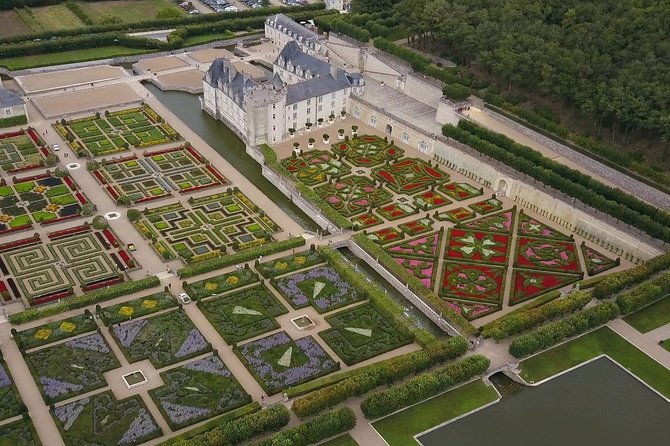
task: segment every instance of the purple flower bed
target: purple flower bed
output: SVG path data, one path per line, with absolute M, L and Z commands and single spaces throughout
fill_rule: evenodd
M 54 399 L 59 397 L 68 393 L 77 392 L 81 391 L 85 387 L 81 384 L 72 383 L 63 381 L 57 379 L 44 376 L 41 376 L 39 379 L 45 393 L 49 398 Z
M 3 365 L 1 363 L 0 365 L 0 388 L 4 388 L 9 386 L 13 383 L 12 382 L 10 378 Z
M 90 402 L 90 398 L 82 398 L 80 400 L 54 408 L 54 412 L 55 416 L 60 420 L 63 425 L 63 430 L 68 431 L 85 408 L 86 405 Z
M 129 347 L 145 325 L 146 325 L 147 321 L 146 319 L 140 319 L 142 320 L 137 320 L 123 324 L 114 326 L 113 329 L 115 335 L 123 347 Z
M 276 393 L 287 387 L 299 384 L 339 369 L 339 365 L 331 358 L 312 336 L 293 341 L 286 332 L 280 332 L 270 336 L 251 342 L 240 347 L 239 352 L 252 372 L 256 375 L 264 389 L 270 394 Z M 298 364 L 285 367 L 266 361 L 267 353 L 277 348 L 280 354 L 274 355 L 278 357 L 290 347 L 293 347 L 293 356 L 304 355 L 307 359 Z
M 190 420 L 209 415 L 212 411 L 206 408 L 205 408 L 182 405 L 172 403 L 165 399 L 161 401 L 161 405 L 172 422 L 176 424 L 181 424 Z
M 317 311 L 321 313 L 363 299 L 352 285 L 341 277 L 336 270 L 329 266 L 322 266 L 277 280 L 276 284 L 279 290 L 290 302 L 294 308 L 301 308 L 309 305 L 310 301 Z M 314 297 L 312 285 L 318 282 L 325 284 L 323 290 Z M 309 285 L 304 283 L 309 281 Z
M 232 375 L 230 371 L 226 367 L 222 360 L 217 356 L 209 356 L 209 357 L 194 361 L 185 365 L 184 369 L 202 372 L 216 375 L 224 377 L 231 377 Z
M 188 336 L 177 352 L 176 352 L 174 357 L 181 358 L 192 355 L 199 352 L 204 350 L 208 347 L 208 343 L 197 328 L 193 328 L 189 333 Z
M 133 444 L 138 440 L 153 434 L 159 429 L 145 408 L 141 408 L 137 416 L 132 422 L 130 426 L 119 441 L 118 445 Z
M 79 338 L 66 342 L 66 345 L 71 348 L 76 348 L 104 353 L 109 353 L 110 351 L 109 347 L 103 338 L 99 333 L 95 333 L 90 335 Z

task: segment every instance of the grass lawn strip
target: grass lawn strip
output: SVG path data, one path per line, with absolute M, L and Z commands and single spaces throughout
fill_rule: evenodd
M 643 352 L 607 327 L 603 327 L 520 362 L 521 377 L 528 382 L 539 382 L 605 353 L 628 370 L 667 398 L 670 398 L 670 371 L 648 356 Z
M 669 323 L 670 323 L 670 295 L 667 295 L 654 303 L 643 308 L 630 315 L 626 316 L 624 319 L 625 322 L 632 326 L 641 333 L 646 333 Z
M 171 428 L 175 430 L 232 410 L 251 402 L 251 397 L 243 389 L 230 371 L 218 356 L 210 356 L 161 373 L 161 377 L 165 385 L 149 391 L 152 398 Z
M 492 386 L 488 386 L 481 380 L 477 380 L 453 389 L 439 396 L 430 399 L 372 423 L 375 430 L 382 436 L 389 446 L 408 446 L 416 444 L 414 436 L 434 427 L 486 405 L 492 403 L 498 399 L 499 395 Z
M 212 349 L 210 345 L 183 310 L 175 310 L 160 315 L 144 319 L 140 319 L 114 326 L 110 329 L 114 338 L 129 362 L 133 363 L 148 358 L 156 369 L 200 355 Z
M 321 444 L 320 446 L 360 446 L 348 433 L 343 435 L 336 438 Z
M 48 323 L 29 329 L 17 332 L 13 337 L 22 350 L 26 350 L 38 347 L 87 332 L 96 330 L 97 326 L 92 318 L 85 314 L 81 314 L 73 317 Z

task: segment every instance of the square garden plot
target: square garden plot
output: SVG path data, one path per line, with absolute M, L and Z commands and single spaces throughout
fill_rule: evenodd
M 228 344 L 235 344 L 243 340 L 257 336 L 280 327 L 275 317 L 289 312 L 272 294 L 263 284 L 255 287 L 247 289 L 224 296 L 198 302 L 199 307 L 210 322 Z
M 0 421 L 7 419 L 20 414 L 26 410 L 19 393 L 13 381 L 6 364 L 1 358 L 0 361 Z
M 119 367 L 120 364 L 104 339 L 98 332 L 71 340 L 64 343 L 34 351 L 25 355 L 26 362 L 47 404 L 63 400 L 106 386 L 107 383 L 102 374 Z
M 93 445 L 100 446 L 133 445 L 142 443 L 163 435 L 162 431 L 139 396 L 118 400 L 114 396 L 110 390 L 92 396 L 80 399 L 52 409 L 52 414 L 58 428 L 67 446 Z
M 148 391 L 165 419 L 173 430 L 179 429 L 203 420 L 229 411 L 251 402 L 251 397 L 244 390 L 234 376 L 218 356 L 210 356 L 161 373 L 161 377 L 166 385 Z
M 51 224 L 80 216 L 83 205 L 89 202 L 85 195 L 79 191 L 76 182 L 69 176 L 61 178 L 46 174 L 43 174 L 16 180 L 13 185 L 7 185 L 4 179 L 0 181 L 0 234 L 14 230 L 30 228 L 33 223 Z
M 183 310 L 176 310 L 156 316 L 144 319 L 139 319 L 111 327 L 111 333 L 127 359 L 131 363 L 147 359 L 158 369 L 205 353 L 213 349 Z
M 439 169 L 422 160 L 414 158 L 406 158 L 375 169 L 372 175 L 392 190 L 400 194 L 415 194 L 426 190 L 434 186 L 440 185 L 449 181 L 449 175 Z
M 334 182 L 317 187 L 314 190 L 324 201 L 345 217 L 350 217 L 362 213 L 371 208 L 375 208 L 387 203 L 391 200 L 392 195 L 381 187 L 375 185 L 374 181 L 370 178 L 357 176 L 351 176 Z
M 412 342 L 412 338 L 401 329 L 397 328 L 394 323 L 385 317 L 371 304 L 366 304 L 326 317 L 326 321 L 333 327 L 319 333 L 319 335 L 337 354 L 347 365 L 352 365 L 392 350 Z
M 0 439 L 5 442 L 5 444 L 13 446 L 38 446 L 42 445 L 32 422 L 28 419 L 20 419 L 0 426 Z
M 46 159 L 50 152 L 45 143 L 34 129 L 30 128 L 26 130 L 22 130 L 15 132 L 0 134 L 0 168 L 5 172 L 9 174 L 28 170 L 41 167 L 46 164 Z
M 338 370 L 341 366 L 332 359 L 311 335 L 294 341 L 287 333 L 282 331 L 258 340 L 236 347 L 234 351 L 261 386 L 270 395 L 275 394 L 289 387 L 297 385 Z
M 164 291 L 103 308 L 96 312 L 106 326 L 115 324 L 151 314 L 169 308 L 178 306 L 176 298 L 168 292 Z
M 325 262 L 325 259 L 315 250 L 309 250 L 292 254 L 273 260 L 268 261 L 256 265 L 255 268 L 263 277 L 270 278 L 289 273 L 301 269 L 313 266 Z
M 142 107 L 127 109 L 116 112 L 93 116 L 70 121 L 62 120 L 53 125 L 62 137 L 68 141 L 73 151 L 79 156 L 100 156 L 124 151 L 131 147 L 144 148 L 173 141 L 182 140 L 181 136 L 154 111 L 147 104 Z
M 88 332 L 97 330 L 97 325 L 91 317 L 85 314 L 81 314 L 69 318 L 51 322 L 28 329 L 16 332 L 14 339 L 21 350 L 26 350 L 42 346 L 64 339 Z
M 365 299 L 362 293 L 355 289 L 353 285 L 340 276 L 338 272 L 330 266 L 321 266 L 277 279 L 272 279 L 271 283 L 295 309 L 303 308 L 311 305 L 321 314 Z
M 404 151 L 386 140 L 374 135 L 362 135 L 345 142 L 338 142 L 332 145 L 333 152 L 340 155 L 353 165 L 361 167 L 373 167 L 388 161 L 400 158 L 404 153 Z
M 309 185 L 317 185 L 335 177 L 339 178 L 350 174 L 351 168 L 346 164 L 341 161 L 336 159 L 332 153 L 326 151 L 314 150 L 310 150 L 302 155 L 283 159 L 281 163 L 286 170 L 291 173 L 300 181 Z
M 205 297 L 218 295 L 253 283 L 259 282 L 260 280 L 257 274 L 247 267 L 242 269 L 234 271 L 191 283 L 186 283 L 183 288 L 193 300 L 198 300 Z
M 195 199 L 190 198 L 186 205 L 176 204 L 144 210 L 140 219 L 133 223 L 144 237 L 150 239 L 154 248 L 163 259 L 170 260 L 178 257 L 187 264 L 223 255 L 230 249 L 238 251 L 257 246 L 272 240 L 272 234 L 280 230 L 277 224 L 255 205 L 239 190 L 233 189 L 226 192 Z
M 106 161 L 92 164 L 92 173 L 96 179 L 104 188 L 114 201 L 118 201 L 120 197 L 127 196 L 133 204 L 138 204 L 172 195 L 173 191 L 183 194 L 194 192 L 206 188 L 227 184 L 227 179 L 193 148 L 189 145 L 152 152 L 145 152 L 142 156 L 134 155 L 120 159 Z

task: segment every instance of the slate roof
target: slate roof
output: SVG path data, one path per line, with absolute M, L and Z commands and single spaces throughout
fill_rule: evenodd
M 338 70 L 334 78 L 330 72 L 326 75 L 306 80 L 292 85 L 288 85 L 287 90 L 287 99 L 286 104 L 289 105 L 303 101 L 309 98 L 312 98 L 328 94 L 350 87 L 351 83 L 347 77 L 346 73 L 342 70 Z
M 213 61 L 207 73 L 206 79 L 211 86 L 217 88 L 219 81 L 222 86 L 226 86 L 230 88 L 230 93 L 227 95 L 234 98 L 237 103 L 241 104 L 244 98 L 245 89 L 259 85 L 259 84 L 245 74 L 238 72 L 232 64 L 228 60 L 219 58 Z
M 311 30 L 301 25 L 290 18 L 283 14 L 278 14 L 269 17 L 267 21 L 275 23 L 274 27 L 277 28 L 280 26 L 286 27 L 288 31 L 295 33 L 296 37 L 302 37 L 303 41 L 314 40 L 318 40 L 318 34 Z
M 330 73 L 330 64 L 314 57 L 302 51 L 299 46 L 295 41 L 290 41 L 283 48 L 274 64 L 281 65 L 278 60 L 282 59 L 287 62 L 289 62 L 294 66 L 300 67 L 301 70 L 311 72 L 313 76 L 320 76 Z
M 9 90 L 0 87 L 0 107 L 11 107 L 25 104 L 25 101 L 17 94 Z

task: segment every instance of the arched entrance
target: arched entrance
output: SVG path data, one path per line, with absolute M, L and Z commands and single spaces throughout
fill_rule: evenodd
M 496 194 L 499 196 L 507 196 L 508 183 L 505 179 L 501 179 L 498 183 L 496 190 Z
M 386 124 L 385 129 L 385 133 L 389 135 L 391 134 L 393 129 L 391 125 L 390 124 Z

